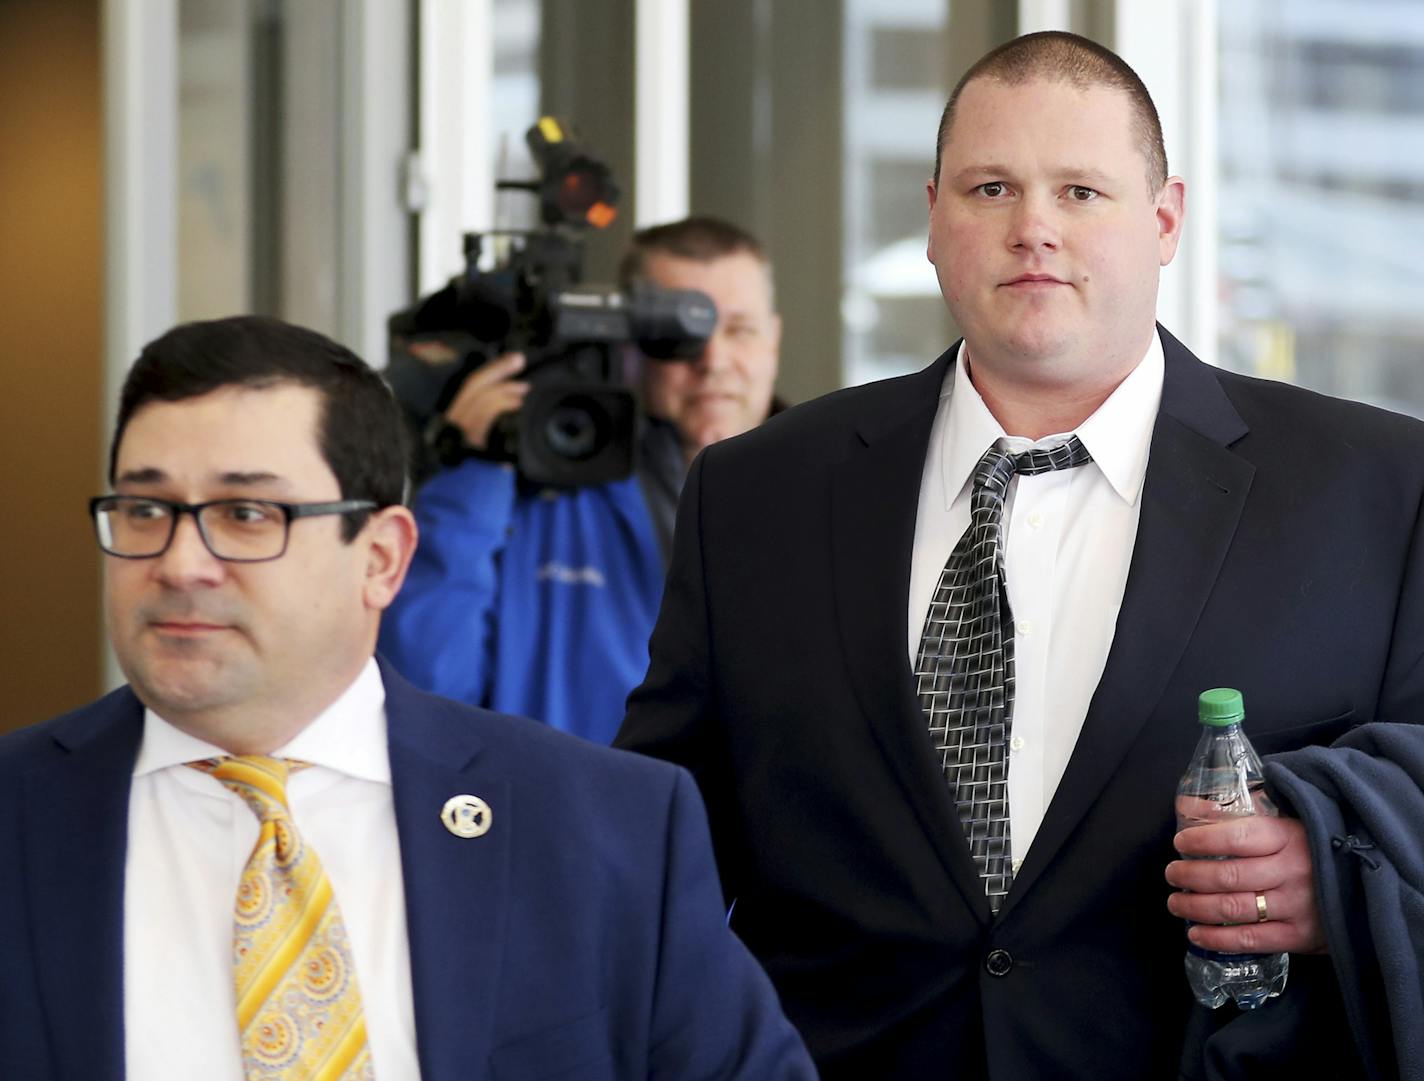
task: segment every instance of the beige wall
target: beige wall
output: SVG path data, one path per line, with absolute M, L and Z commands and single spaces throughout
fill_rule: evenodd
M 0 478 L 0 732 L 29 723 L 93 698 L 100 689 L 99 563 L 86 518 L 85 498 L 99 490 L 102 365 L 102 198 L 99 0 L 0 0 Z

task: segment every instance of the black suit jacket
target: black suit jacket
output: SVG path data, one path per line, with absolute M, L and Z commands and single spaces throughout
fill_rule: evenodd
M 919 488 L 939 390 L 953 350 L 921 373 L 828 395 L 702 454 L 683 496 L 672 568 L 644 683 L 633 695 L 618 743 L 690 766 L 707 800 L 734 927 L 763 962 L 827 1078 L 1030 1077 L 1174 1077 L 1192 1008 L 1182 971 L 1183 926 L 1166 912 L 1175 784 L 1196 742 L 1195 696 L 1221 684 L 1243 690 L 1249 733 L 1262 753 L 1324 742 L 1368 719 L 1417 721 L 1424 713 L 1424 564 L 1418 520 L 1424 495 L 1424 425 L 1393 414 L 1210 368 L 1164 331 L 1165 383 L 1150 453 L 1136 544 L 1111 651 L 1069 765 L 997 921 L 992 919 L 915 696 L 906 647 L 909 575 Z M 1296 957 L 1292 980 L 1306 985 L 1329 963 Z M 1220 1014 L 1193 1018 L 1195 1051 Z M 1282 1024 L 1280 999 L 1258 1014 Z

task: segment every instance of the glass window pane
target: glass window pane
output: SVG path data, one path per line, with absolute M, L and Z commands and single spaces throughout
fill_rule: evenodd
M 252 170 L 249 130 L 252 97 L 247 3 L 224 0 L 183 0 L 179 5 L 179 130 L 178 165 L 179 319 L 186 320 L 224 315 L 249 309 L 252 247 L 250 179 Z
M 494 0 L 494 69 L 491 89 L 494 124 L 490 125 L 493 145 L 490 149 L 497 179 L 528 179 L 537 176 L 537 168 L 529 152 L 524 135 L 540 116 L 541 81 L 539 69 L 541 37 L 541 0 Z M 498 196 L 495 219 L 499 228 L 532 229 L 538 225 L 538 203 L 525 193 L 505 191 Z
M 1424 234 L 1424 6 L 1417 3 L 1244 0 L 1219 6 L 1220 84 L 1218 108 L 1221 167 L 1219 206 L 1221 306 L 1221 364 L 1424 417 L 1424 268 L 1413 249 Z
M 951 7 L 942 0 L 901 1 L 889 6 L 874 0 L 845 0 L 844 248 L 845 284 L 842 306 L 845 383 L 854 384 L 923 367 L 948 345 L 947 316 L 926 251 L 927 209 L 925 186 L 933 167 L 934 135 L 947 92 L 949 57 L 945 44 Z
M 245 312 L 270 313 L 335 335 L 338 328 L 340 147 L 340 9 L 334 0 L 179 0 L 178 209 L 179 319 L 188 320 Z
M 844 0 L 843 264 L 845 269 L 841 307 L 843 326 L 843 383 L 853 384 L 921 369 L 957 338 L 926 254 L 928 211 L 926 185 L 934 168 L 935 136 L 947 94 L 970 63 L 1013 33 L 1014 5 L 926 0 Z

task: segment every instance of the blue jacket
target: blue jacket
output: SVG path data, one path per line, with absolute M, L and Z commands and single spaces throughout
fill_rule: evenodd
M 623 717 L 625 696 L 642 678 L 648 662 L 647 643 L 657 614 L 664 573 L 651 520 L 636 478 L 566 491 L 529 494 L 518 491 L 512 467 L 472 459 L 435 475 L 421 490 L 414 506 L 421 537 L 406 584 L 383 622 L 379 649 L 403 675 L 424 689 L 476 705 L 543 720 L 554 727 L 604 744 L 611 742 Z

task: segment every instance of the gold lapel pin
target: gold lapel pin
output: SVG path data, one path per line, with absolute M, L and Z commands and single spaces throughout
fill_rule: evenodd
M 441 813 L 441 819 L 447 829 L 458 838 L 473 838 L 481 836 L 489 830 L 492 820 L 492 810 L 485 801 L 475 795 L 463 794 L 452 797 L 445 803 Z

